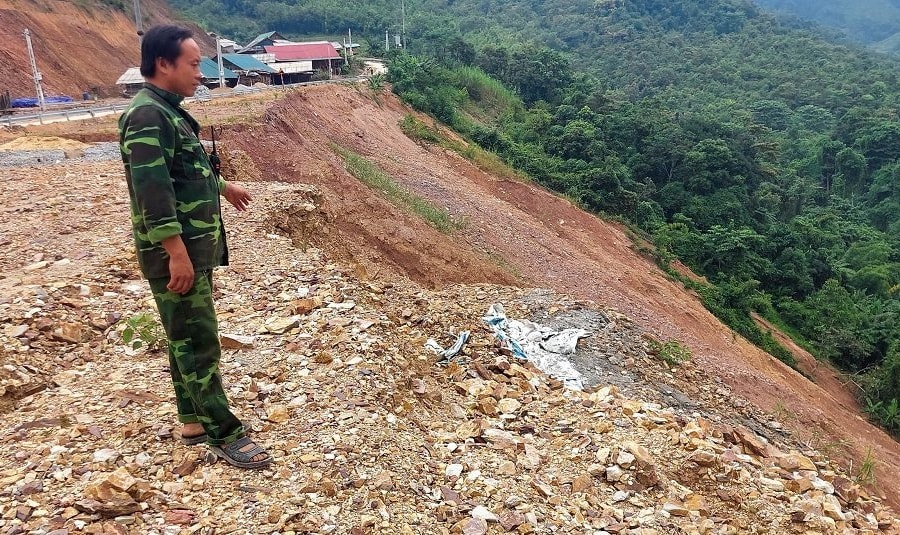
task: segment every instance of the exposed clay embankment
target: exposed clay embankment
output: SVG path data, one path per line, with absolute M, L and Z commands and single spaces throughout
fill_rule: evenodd
M 97 87 L 106 95 L 117 95 L 114 83 L 127 68 L 138 65 L 140 57 L 139 43 L 130 2 L 124 2 L 128 7 L 127 11 L 113 9 L 96 0 L 81 2 L 58 0 L 0 0 L 0 91 L 9 91 L 11 97 L 34 97 L 35 91 L 24 35 L 26 28 L 31 32 L 36 61 L 43 78 L 42 85 L 46 95 L 66 94 L 80 100 L 82 91 Z M 165 0 L 141 0 L 144 29 L 154 24 L 176 20 Z M 195 25 L 186 24 L 194 29 L 196 38 L 206 53 L 214 51 L 214 41 Z
M 590 215 L 535 185 L 494 177 L 448 149 L 417 144 L 403 133 L 398 124 L 410 111 L 389 93 L 374 97 L 366 90 L 343 86 L 309 87 L 272 105 L 261 121 L 229 126 L 225 136 L 230 145 L 247 152 L 261 171 L 263 180 L 281 180 L 314 184 L 322 189 L 331 230 L 318 237 L 318 244 L 328 250 L 349 252 L 366 271 L 401 270 L 417 281 L 434 287 L 453 282 L 506 282 L 517 278 L 520 284 L 547 287 L 621 310 L 661 340 L 676 339 L 689 346 L 698 361 L 740 395 L 762 410 L 783 412 L 784 424 L 814 447 L 831 447 L 848 463 L 860 464 L 870 448 L 878 462 L 876 469 L 881 493 L 896 505 L 900 502 L 900 444 L 862 417 L 856 405 L 842 401 L 847 395 L 836 381 L 814 383 L 732 332 L 703 307 L 697 297 L 665 276 L 653 263 L 638 253 L 622 228 Z M 344 170 L 341 158 L 331 149 L 334 143 L 360 153 L 414 193 L 449 211 L 466 226 L 447 237 L 374 194 Z

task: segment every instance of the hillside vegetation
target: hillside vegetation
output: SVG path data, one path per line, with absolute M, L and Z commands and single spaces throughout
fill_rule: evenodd
M 712 285 L 696 285 L 707 306 L 737 331 L 789 363 L 792 357 L 750 319 L 751 310 L 788 329 L 818 355 L 855 374 L 869 412 L 889 429 L 900 429 L 900 350 L 898 346 L 900 263 L 900 129 L 896 63 L 858 48 L 829 43 L 810 33 L 785 26 L 741 0 L 522 3 L 424 0 L 406 5 L 409 55 L 394 56 L 391 75 L 395 91 L 540 182 L 592 210 L 626 218 L 651 240 L 662 265 L 677 257 L 710 280 Z M 376 1 L 348 7 L 321 1 L 255 4 L 238 0 L 205 0 L 204 12 L 216 4 L 239 18 L 219 22 L 223 30 L 246 18 L 287 33 L 352 31 L 371 40 L 370 51 L 377 52 L 384 29 L 399 22 L 394 5 Z
M 328 0 L 284 0 L 268 2 L 254 2 L 246 0 L 205 0 L 198 2 L 175 0 L 171 2 L 194 18 L 242 39 L 249 39 L 256 34 L 276 28 L 285 33 L 301 35 L 345 34 L 348 26 L 383 43 L 384 30 L 399 34 L 402 28 L 400 3 L 377 0 L 344 5 Z M 624 7 L 625 2 L 613 0 L 595 3 L 580 1 L 563 4 L 547 2 L 526 6 L 510 6 L 498 1 L 454 2 L 426 0 L 406 3 L 407 29 L 412 35 L 425 33 L 442 26 L 431 26 L 431 17 L 439 16 L 446 27 L 457 29 L 467 34 L 478 32 L 489 40 L 493 31 L 504 30 L 503 34 L 516 38 L 516 32 L 553 27 L 552 39 L 574 46 L 603 27 L 583 24 L 582 17 L 593 17 L 598 9 Z M 798 27 L 818 26 L 884 52 L 897 53 L 900 28 L 900 3 L 896 0 L 859 0 L 851 2 L 844 0 L 753 0 L 762 8 L 783 17 Z M 677 3 L 647 4 L 648 12 L 699 15 L 698 7 L 705 11 L 717 12 L 720 7 L 714 2 L 701 2 L 694 7 Z M 747 6 L 734 4 L 718 14 L 718 30 L 728 23 L 729 12 L 733 14 L 748 10 Z M 500 15 L 514 17 L 506 25 L 500 21 Z M 529 18 L 535 13 L 550 19 L 543 20 Z M 223 19 L 218 16 L 223 12 L 227 15 Z M 639 22 L 634 29 L 642 29 Z M 478 20 L 488 16 L 488 21 Z

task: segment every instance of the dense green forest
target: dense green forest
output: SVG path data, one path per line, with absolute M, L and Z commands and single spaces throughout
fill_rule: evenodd
M 749 319 L 754 310 L 784 328 L 818 355 L 855 374 L 869 412 L 891 430 L 900 431 L 900 95 L 898 61 L 850 45 L 836 44 L 796 24 L 779 21 L 743 0 L 637 0 L 514 2 L 507 0 L 412 0 L 405 3 L 408 51 L 388 51 L 393 90 L 414 106 L 432 114 L 542 184 L 597 212 L 622 217 L 652 241 L 662 266 L 677 257 L 708 278 L 710 285 L 696 285 L 707 306 L 741 334 L 790 363 L 790 355 Z M 384 31 L 400 31 L 399 5 L 378 0 L 346 4 L 323 0 L 256 2 L 241 0 L 204 0 L 183 8 L 215 30 L 245 38 L 269 28 L 290 36 L 352 33 L 367 40 L 366 53 L 383 54 Z

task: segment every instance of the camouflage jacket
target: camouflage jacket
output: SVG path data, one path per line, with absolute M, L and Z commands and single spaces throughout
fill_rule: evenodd
M 183 98 L 146 83 L 119 120 L 120 146 L 130 198 L 132 225 L 138 260 L 145 278 L 169 277 L 168 256 L 160 241 L 175 235 L 181 235 L 195 271 L 204 271 L 227 263 L 227 251 L 219 197 L 226 184 L 214 173 L 208 157 L 198 137 L 199 125 L 180 105 Z

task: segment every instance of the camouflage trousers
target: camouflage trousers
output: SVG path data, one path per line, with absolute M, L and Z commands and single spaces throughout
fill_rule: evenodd
M 208 437 L 208 443 L 215 445 L 227 444 L 244 435 L 244 427 L 231 411 L 222 385 L 219 363 L 221 352 L 216 315 L 212 298 L 212 271 L 196 272 L 193 288 L 183 295 L 167 290 L 168 277 L 148 280 L 168 339 L 169 365 L 174 388 L 179 421 L 186 423 L 201 423 Z

